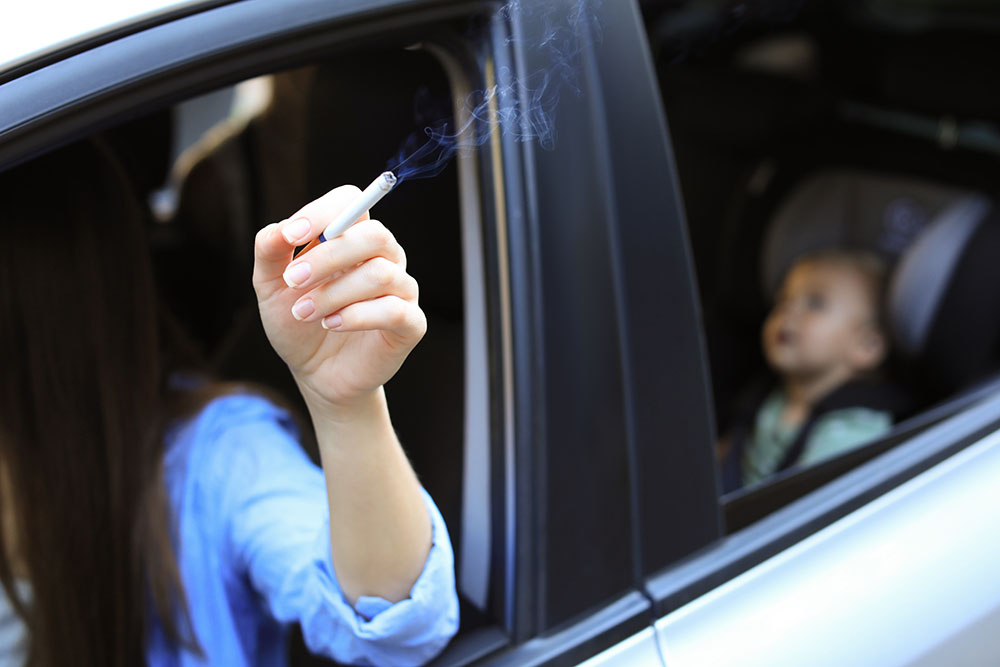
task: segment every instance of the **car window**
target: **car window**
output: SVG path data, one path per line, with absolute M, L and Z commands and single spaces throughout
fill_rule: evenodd
M 203 358 L 222 379 L 253 382 L 277 392 L 294 405 L 301 399 L 285 366 L 266 343 L 249 282 L 253 237 L 261 227 L 291 215 L 300 205 L 343 183 L 363 186 L 384 170 L 393 167 L 411 135 L 424 138 L 422 122 L 452 123 L 452 83 L 439 59 L 429 52 L 396 46 L 356 51 L 250 79 L 185 100 L 102 131 L 100 136 L 124 163 L 141 200 L 147 201 L 151 249 L 162 299 Z M 460 216 L 460 157 L 431 179 L 403 181 L 370 212 L 388 226 L 407 252 L 408 271 L 421 285 L 421 306 L 428 318 L 428 332 L 386 389 L 395 427 L 416 472 L 443 514 L 455 548 L 461 592 L 462 635 L 500 622 L 490 591 L 496 584 L 492 555 L 493 488 L 491 407 L 494 377 L 489 372 L 480 217 L 467 209 Z M 293 664 L 313 664 L 300 640 L 292 641 Z M 217 286 L 210 294 L 200 288 L 206 284 Z
M 728 530 L 735 531 L 876 456 L 973 400 L 979 387 L 997 372 L 996 325 L 974 338 L 948 334 L 977 318 L 973 301 L 990 298 L 954 262 L 977 262 L 978 246 L 991 244 L 994 183 L 992 101 L 952 74 L 967 67 L 972 52 L 976 70 L 997 57 L 986 53 L 986 33 L 958 35 L 945 28 L 906 32 L 901 27 L 920 13 L 908 3 L 831 4 L 827 3 L 648 3 L 643 6 L 683 196 L 702 305 L 719 441 L 716 446 Z M 797 260 L 832 247 L 876 256 L 886 273 L 878 313 L 889 352 L 872 373 L 860 372 L 808 403 L 806 417 L 795 417 L 789 393 L 798 386 L 774 359 L 765 327 L 782 283 Z M 955 44 L 962 56 L 938 57 L 926 78 L 921 55 L 932 45 Z M 778 332 L 794 345 L 801 335 L 798 320 Z M 829 445 L 825 456 L 809 456 L 822 438 Z M 942 276 L 929 278 L 931 266 L 943 267 Z M 974 136 L 971 127 L 983 127 L 985 135 Z M 889 420 L 875 424 L 875 412 Z M 951 96 L 934 95 L 947 87 Z

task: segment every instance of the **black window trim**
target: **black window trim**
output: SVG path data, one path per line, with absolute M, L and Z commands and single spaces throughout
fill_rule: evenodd
M 687 559 L 650 576 L 645 584 L 656 604 L 656 616 L 661 617 L 768 559 L 909 480 L 1000 428 L 1000 393 L 994 385 L 977 403 L 930 427 L 908 440 L 742 530 L 723 538 Z
M 638 591 L 631 591 L 588 614 L 580 620 L 559 629 L 553 633 L 535 638 L 490 658 L 489 665 L 508 667 L 529 667 L 557 662 L 561 664 L 575 664 L 621 642 L 652 626 L 652 606 L 646 596 Z
M 146 29 L 222 5 L 240 1 L 241 0 L 188 0 L 112 24 L 85 34 L 79 35 L 26 54 L 0 65 L 0 83 L 12 80 L 53 63 Z
M 481 13 L 493 4 L 485 1 L 461 3 L 456 0 L 342 0 L 334 3 L 305 0 L 288 0 L 277 13 L 269 0 L 244 0 L 217 6 L 142 30 L 51 63 L 13 79 L 0 81 L 0 169 L 62 139 L 66 141 L 179 98 L 189 97 L 279 68 L 297 64 L 336 48 L 347 48 L 375 35 L 403 33 L 420 23 L 442 22 Z
M 727 520 L 726 533 L 732 533 L 766 516 L 776 510 L 841 476 L 846 472 L 914 437 L 921 432 L 965 409 L 1000 389 L 1000 377 L 980 384 L 947 400 L 932 406 L 894 425 L 886 435 L 851 450 L 817 463 L 805 466 L 795 466 L 777 473 L 758 485 L 733 491 L 719 498 Z

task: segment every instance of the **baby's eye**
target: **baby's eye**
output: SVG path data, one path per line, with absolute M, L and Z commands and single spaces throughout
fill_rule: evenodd
M 806 303 L 807 308 L 812 311 L 819 311 L 825 309 L 826 301 L 823 295 L 819 294 L 811 294 L 807 296 Z

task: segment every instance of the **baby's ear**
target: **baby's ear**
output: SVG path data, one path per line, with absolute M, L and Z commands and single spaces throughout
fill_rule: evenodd
M 887 341 L 884 334 L 875 327 L 870 325 L 866 325 L 860 328 L 855 338 L 851 353 L 853 365 L 859 371 L 866 371 L 873 370 L 881 364 L 887 353 Z

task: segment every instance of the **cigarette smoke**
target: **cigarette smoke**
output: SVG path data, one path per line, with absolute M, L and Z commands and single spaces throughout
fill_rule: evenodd
M 511 0 L 497 12 L 494 20 L 508 21 L 516 17 L 524 19 L 525 25 L 540 26 L 539 34 L 521 45 L 526 50 L 540 49 L 552 66 L 520 78 L 504 67 L 496 73 L 497 83 L 489 88 L 472 92 L 464 102 L 468 118 L 461 128 L 441 119 L 452 116 L 433 101 L 425 89 L 417 93 L 415 115 L 423 129 L 409 136 L 388 164 L 399 180 L 434 177 L 441 172 L 457 152 L 482 146 L 491 136 L 490 105 L 496 100 L 496 124 L 501 135 L 522 142 L 536 140 L 543 149 L 552 150 L 556 141 L 556 113 L 562 91 L 566 90 L 579 97 L 582 93 L 577 78 L 577 61 L 582 50 L 601 38 L 595 12 L 601 0 L 577 0 L 568 15 L 557 17 L 555 5 L 551 1 L 529 0 Z

